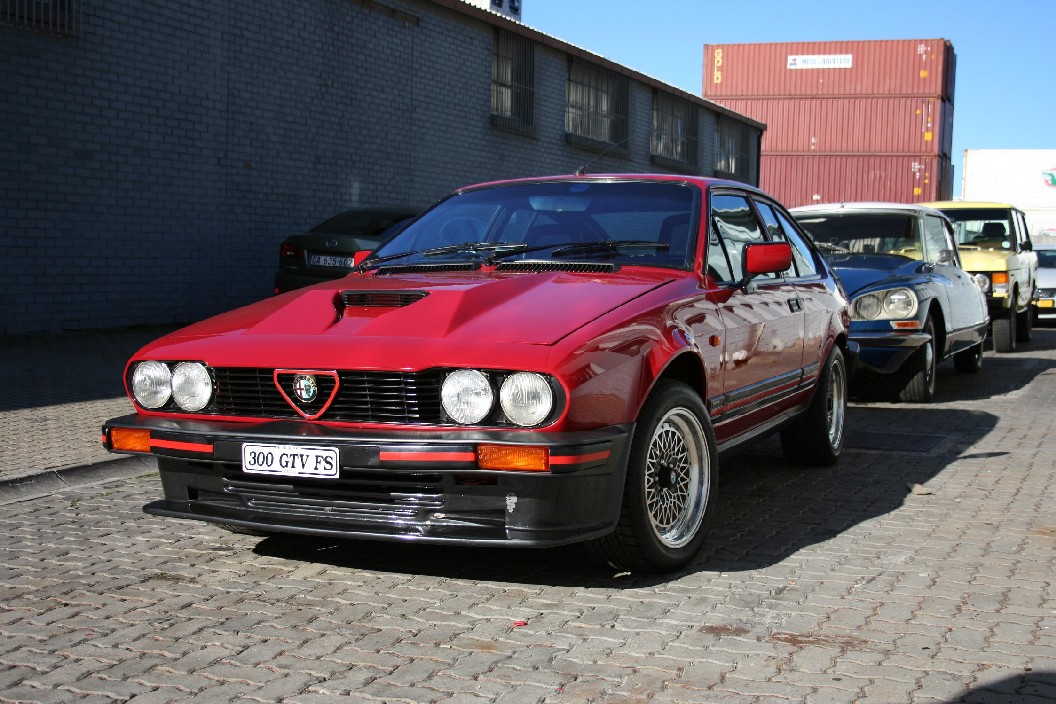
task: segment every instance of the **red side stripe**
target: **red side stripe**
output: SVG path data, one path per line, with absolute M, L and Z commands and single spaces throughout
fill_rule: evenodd
M 564 465 L 581 464 L 606 459 L 611 455 L 611 451 L 606 450 L 589 454 L 581 455 L 555 456 L 550 456 L 550 465 Z
M 382 452 L 378 453 L 380 461 L 410 461 L 433 462 L 476 462 L 476 454 L 472 452 Z
M 213 445 L 209 444 L 194 443 L 164 440 L 151 438 L 150 445 L 151 449 L 159 448 L 210 454 L 213 452 Z

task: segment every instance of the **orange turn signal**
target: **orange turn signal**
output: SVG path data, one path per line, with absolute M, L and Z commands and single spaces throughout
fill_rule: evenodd
M 150 430 L 145 430 L 116 428 L 112 428 L 110 432 L 111 449 L 118 451 L 139 452 L 150 453 Z
M 920 323 L 914 320 L 912 321 L 892 321 L 892 326 L 896 329 L 920 329 L 921 327 Z
M 1008 276 L 1007 272 L 993 272 L 992 275 L 992 280 L 994 284 L 1008 284 Z
M 477 464 L 480 469 L 512 471 L 549 471 L 549 451 L 547 447 L 525 446 L 479 445 L 477 449 Z

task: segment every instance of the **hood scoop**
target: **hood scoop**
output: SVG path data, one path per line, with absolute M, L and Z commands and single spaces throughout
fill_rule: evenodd
M 426 297 L 428 293 L 424 291 L 402 291 L 398 290 L 384 291 L 371 290 L 363 291 L 348 290 L 341 292 L 338 307 L 338 313 L 343 314 L 346 308 L 399 308 L 408 306 Z
M 501 262 L 495 269 L 499 272 L 513 272 L 532 273 L 555 272 L 593 273 L 609 273 L 617 271 L 618 267 L 611 263 L 587 263 L 539 261 Z

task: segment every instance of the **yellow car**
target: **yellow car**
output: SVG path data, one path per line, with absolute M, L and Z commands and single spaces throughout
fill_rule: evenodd
M 961 201 L 944 201 L 919 204 L 942 211 L 952 222 L 963 268 L 976 276 L 986 293 L 995 352 L 1014 352 L 1018 343 L 1030 341 L 1034 315 L 1032 303 L 1037 285 L 1038 258 L 1033 249 L 1023 212 L 1009 204 Z

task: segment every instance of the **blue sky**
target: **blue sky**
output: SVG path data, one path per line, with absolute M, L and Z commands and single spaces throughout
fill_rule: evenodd
M 1000 2 L 953 0 L 864 2 L 859 0 L 796 2 L 717 2 L 709 0 L 522 0 L 522 22 L 532 27 L 696 95 L 701 95 L 703 44 L 884 39 L 949 39 L 957 55 L 953 140 L 954 194 L 959 194 L 964 149 L 1056 149 L 1056 0 L 1007 0 Z

